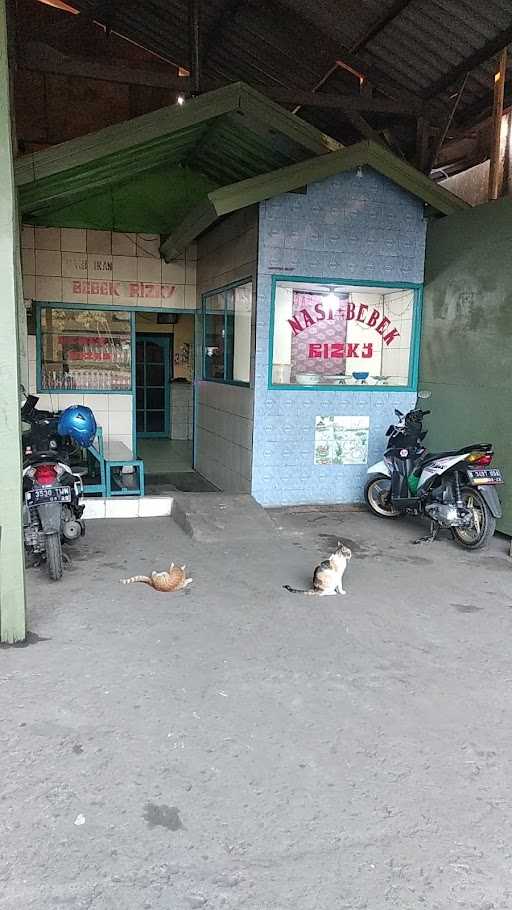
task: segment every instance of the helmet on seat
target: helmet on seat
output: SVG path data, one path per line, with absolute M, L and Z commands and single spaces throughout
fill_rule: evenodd
M 91 409 L 82 405 L 75 405 L 67 408 L 63 411 L 59 419 L 58 426 L 58 433 L 62 436 L 66 436 L 70 438 L 79 445 L 85 448 L 91 445 L 94 440 L 97 430 L 97 424 L 93 413 Z

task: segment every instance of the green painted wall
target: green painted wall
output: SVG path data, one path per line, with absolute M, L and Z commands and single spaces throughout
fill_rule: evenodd
M 420 373 L 420 388 L 431 391 L 428 444 L 430 449 L 459 447 L 469 442 L 494 442 L 496 452 L 495 463 L 503 469 L 507 483 L 500 491 L 505 515 L 498 528 L 512 535 L 512 200 L 505 198 L 431 223 L 427 235 L 424 311 Z

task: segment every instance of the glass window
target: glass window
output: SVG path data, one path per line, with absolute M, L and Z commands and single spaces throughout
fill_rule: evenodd
M 272 386 L 399 386 L 408 387 L 411 382 L 414 316 L 416 289 L 407 288 L 350 286 L 309 283 L 291 279 L 276 281 L 274 299 L 274 323 L 272 361 Z
M 131 389 L 131 314 L 127 312 L 100 310 L 63 309 L 51 307 L 42 307 L 40 313 L 40 389 L 126 391 Z
M 252 322 L 252 281 L 204 296 L 203 301 L 204 361 L 203 378 L 209 380 L 246 384 L 250 381 Z

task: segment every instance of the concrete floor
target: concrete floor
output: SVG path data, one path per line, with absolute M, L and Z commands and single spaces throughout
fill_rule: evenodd
M 410 546 L 419 529 L 411 523 L 385 523 L 361 513 L 319 512 L 273 512 L 273 526 L 237 543 L 221 532 L 197 542 L 184 534 L 171 519 L 91 522 L 62 583 L 52 585 L 39 570 L 29 572 L 32 643 L 0 653 L 2 693 L 0 904 L 1 910 L 191 910 L 387 910 L 492 910 L 512 908 L 511 718 L 512 563 L 500 538 L 483 554 L 467 554 L 446 540 L 424 548 Z M 317 599 L 287 594 L 280 585 L 307 586 L 314 562 L 329 552 L 338 536 L 352 544 L 355 553 L 345 580 L 348 596 Z M 195 583 L 184 593 L 163 596 L 142 585 L 120 586 L 120 576 L 164 568 L 172 560 L 187 562 Z
M 137 438 L 137 453 L 139 458 L 143 459 L 146 474 L 153 475 L 193 471 L 192 463 L 193 459 L 193 441 L 164 439 L 149 439 Z

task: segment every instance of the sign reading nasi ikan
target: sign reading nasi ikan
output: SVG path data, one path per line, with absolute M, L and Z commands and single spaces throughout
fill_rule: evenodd
M 113 257 L 83 256 L 71 253 L 62 255 L 62 270 L 63 278 L 69 279 L 69 291 L 72 297 L 79 297 L 90 296 L 155 300 L 170 300 L 176 293 L 176 287 L 171 284 L 140 280 L 116 280 Z M 146 257 L 139 257 L 139 260 L 134 258 L 134 269 L 136 274 L 138 262 L 147 261 Z M 131 279 L 130 275 L 125 274 L 121 277 Z

